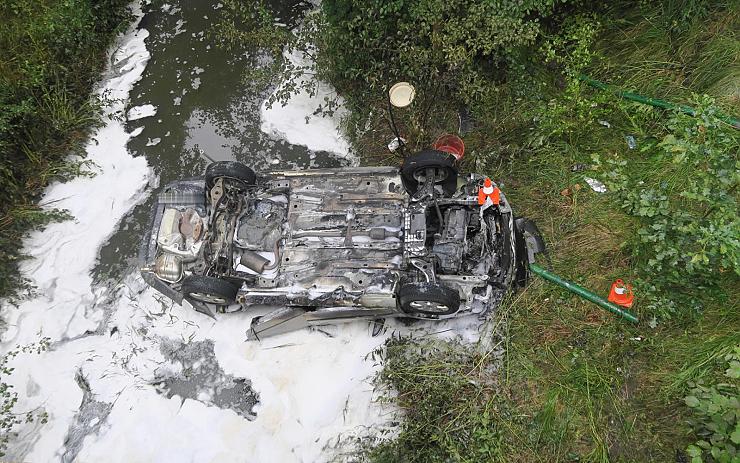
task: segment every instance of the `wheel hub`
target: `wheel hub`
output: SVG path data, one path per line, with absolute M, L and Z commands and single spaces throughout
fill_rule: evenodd
M 443 168 L 433 167 L 435 168 L 423 168 L 419 169 L 414 172 L 413 176 L 416 181 L 421 184 L 425 183 L 427 178 L 427 171 L 433 170 L 434 183 L 439 183 L 443 181 L 447 178 L 448 174 L 447 170 Z
M 192 298 L 198 300 L 202 302 L 216 304 L 221 304 L 225 305 L 227 302 L 225 298 L 217 296 L 210 294 L 196 292 L 192 292 L 188 294 Z
M 413 301 L 409 303 L 409 306 L 417 310 L 425 312 L 436 313 L 446 312 L 449 308 L 446 304 L 430 301 Z

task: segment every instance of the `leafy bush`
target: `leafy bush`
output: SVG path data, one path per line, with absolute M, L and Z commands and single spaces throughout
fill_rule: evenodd
M 107 46 L 115 35 L 131 19 L 127 0 L 71 0 L 59 1 L 10 0 L 0 3 L 0 47 L 3 51 L 0 62 L 0 297 L 15 294 L 21 281 L 16 268 L 20 258 L 18 243 L 28 231 L 64 217 L 60 211 L 49 213 L 42 211 L 35 203 L 45 186 L 53 179 L 65 179 L 80 173 L 81 162 L 69 161 L 69 155 L 84 155 L 83 145 L 91 128 L 98 123 L 99 105 L 90 99 L 90 92 L 104 66 Z
M 557 33 L 548 35 L 544 41 L 541 47 L 546 63 L 553 63 L 558 64 L 566 76 L 573 78 L 577 78 L 591 62 L 594 57 L 593 43 L 601 26 L 599 20 L 593 15 L 573 15 L 566 19 Z
M 713 462 L 722 463 L 727 463 L 740 461 L 740 388 L 738 384 L 740 377 L 740 344 L 724 358 L 728 367 L 724 374 L 728 379 L 728 383 L 722 383 L 709 386 L 697 384 L 683 400 L 690 409 L 695 413 L 691 424 L 700 440 L 688 446 L 686 450 L 691 458 L 691 463 Z
M 727 274 L 740 275 L 740 218 L 738 211 L 740 176 L 740 135 L 717 118 L 717 110 L 709 96 L 696 100 L 697 116 L 693 117 L 680 113 L 675 113 L 667 124 L 668 132 L 660 141 L 647 142 L 640 155 L 648 157 L 640 166 L 646 169 L 639 173 L 629 164 L 640 161 L 620 158 L 607 160 L 603 165 L 597 155 L 594 160 L 606 171 L 604 177 L 613 194 L 620 198 L 622 209 L 641 220 L 635 254 L 643 274 L 651 283 L 643 283 L 642 289 L 659 297 L 667 304 L 663 309 L 657 307 L 659 314 L 668 315 L 677 308 L 668 295 L 677 291 L 681 294 L 691 294 L 693 290 L 705 290 L 713 286 Z
M 386 91 L 389 84 L 399 80 L 408 80 L 423 91 L 432 91 L 441 85 L 446 96 L 465 102 L 476 101 L 492 90 L 491 83 L 502 76 L 500 68 L 517 54 L 520 48 L 534 44 L 542 32 L 544 19 L 553 17 L 558 7 L 573 1 L 537 0 L 489 2 L 471 0 L 440 1 L 436 0 L 397 0 L 391 1 L 329 0 L 322 3 L 327 25 L 321 46 L 325 55 L 332 82 L 355 93 L 379 95 Z
M 545 103 L 529 110 L 531 117 L 536 121 L 536 127 L 529 136 L 529 146 L 536 148 L 541 146 L 549 139 L 569 139 L 583 132 L 584 124 L 606 117 L 608 107 L 600 103 L 609 98 L 607 94 L 585 97 L 586 90 L 578 78 L 594 57 L 592 46 L 600 26 L 596 18 L 588 15 L 576 15 L 565 20 L 560 31 L 546 36 L 541 45 L 538 54 L 548 66 L 555 67 L 562 73 L 562 81 L 563 91 Z

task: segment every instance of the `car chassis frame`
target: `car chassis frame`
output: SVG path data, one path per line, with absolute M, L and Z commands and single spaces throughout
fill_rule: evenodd
M 516 220 L 503 192 L 496 203 L 479 204 L 478 195 L 485 177 L 473 173 L 462 179 L 447 159 L 437 166 L 422 162 L 408 169 L 393 167 L 356 167 L 264 172 L 245 188 L 230 177 L 198 177 L 169 183 L 157 197 L 148 234 L 141 247 L 142 276 L 148 284 L 177 303 L 187 301 L 196 310 L 213 317 L 218 313 L 268 306 L 278 309 L 252 320 L 247 339 L 258 339 L 307 327 L 361 319 L 397 317 L 438 320 L 473 313 L 482 316 L 498 305 L 511 288 L 526 281 L 526 244 L 523 237 L 523 219 Z M 201 275 L 213 274 L 239 288 L 232 302 L 205 298 L 203 293 L 184 291 L 189 281 Z M 239 197 L 240 206 L 218 219 L 219 195 Z M 191 216 L 201 226 L 199 240 L 188 240 L 181 229 Z M 178 255 L 186 269 L 169 276 L 161 261 L 164 254 L 172 262 Z M 459 308 L 440 297 L 426 297 L 442 287 L 459 295 Z M 163 245 L 169 235 L 180 241 L 179 249 Z M 225 261 L 216 271 L 204 261 Z M 173 214 L 179 217 L 179 230 L 168 220 Z M 212 249 L 220 231 L 220 251 Z M 161 233 L 166 224 L 175 232 L 171 235 Z M 227 190 L 236 185 L 240 187 L 230 194 Z M 174 249 L 175 258 L 166 249 Z

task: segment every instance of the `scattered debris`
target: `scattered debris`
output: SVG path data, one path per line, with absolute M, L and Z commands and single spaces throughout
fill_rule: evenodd
M 395 152 L 401 145 L 406 143 L 405 139 L 401 137 L 400 137 L 392 139 L 387 145 L 390 152 Z
M 586 177 L 583 179 L 586 181 L 593 191 L 600 193 L 605 193 L 607 190 L 606 186 L 601 182 L 592 178 Z
M 586 164 L 582 163 L 576 163 L 571 166 L 571 169 L 570 167 L 571 172 L 581 172 L 586 170 L 590 167 Z
M 628 135 L 624 137 L 630 150 L 632 150 L 636 148 L 637 147 L 637 143 L 635 137 L 632 135 Z

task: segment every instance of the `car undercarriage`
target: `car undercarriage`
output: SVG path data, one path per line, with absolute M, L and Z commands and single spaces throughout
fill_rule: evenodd
M 171 183 L 164 188 L 154 208 L 151 231 L 141 250 L 142 274 L 149 284 L 177 302 L 187 301 L 197 310 L 210 315 L 265 306 L 277 309 L 253 320 L 247 338 L 254 339 L 317 324 L 395 316 L 422 319 L 443 319 L 466 313 L 486 314 L 521 277 L 522 248 L 509 202 L 496 186 L 496 196 L 480 201 L 482 190 L 494 188 L 487 178 L 474 174 L 461 178 L 449 154 L 428 149 L 406 159 L 401 169 L 392 167 L 367 167 L 264 172 L 258 175 L 242 163 L 217 161 L 209 166 L 204 177 Z

